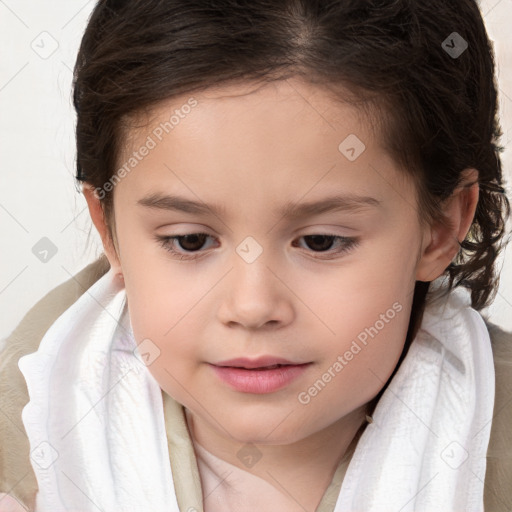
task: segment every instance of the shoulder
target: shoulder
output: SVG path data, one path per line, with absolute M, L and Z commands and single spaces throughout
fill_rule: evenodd
M 45 333 L 61 314 L 68 308 L 109 269 L 108 259 L 103 255 L 95 261 L 84 268 L 74 276 L 52 290 L 34 305 L 23 318 L 16 328 L 5 340 L 0 352 L 0 411 L 4 412 L 0 416 L 0 492 L 9 493 L 23 503 L 32 507 L 34 494 L 37 489 L 37 482 L 30 464 L 30 447 L 22 421 L 21 414 L 23 408 L 29 400 L 26 383 L 17 363 L 22 356 L 36 351 Z
M 486 320 L 486 324 L 489 332 L 493 353 L 496 386 L 495 399 L 490 438 L 487 454 L 487 467 L 484 494 L 485 509 L 498 512 L 503 511 L 508 511 L 512 509 L 512 332 L 508 332 Z

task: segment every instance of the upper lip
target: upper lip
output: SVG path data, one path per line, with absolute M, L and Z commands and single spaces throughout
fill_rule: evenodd
M 258 368 L 277 365 L 298 365 L 306 363 L 294 362 L 282 358 L 271 356 L 262 356 L 254 359 L 244 358 L 236 358 L 215 363 L 216 366 L 227 366 L 245 368 L 249 369 L 254 368 Z

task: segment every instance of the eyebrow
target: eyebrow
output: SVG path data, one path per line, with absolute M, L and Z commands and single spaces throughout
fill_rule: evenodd
M 321 200 L 301 203 L 295 203 L 291 201 L 285 204 L 277 213 L 283 217 L 289 219 L 294 219 L 303 218 L 333 211 L 341 211 L 356 212 L 382 206 L 381 201 L 369 196 L 360 196 L 352 194 L 346 195 L 336 195 L 327 197 Z M 216 204 L 209 204 L 193 201 L 186 198 L 174 195 L 165 195 L 158 193 L 154 193 L 138 200 L 137 204 L 152 209 L 156 209 L 170 211 L 177 211 L 186 213 L 206 216 L 212 214 L 220 218 L 227 212 L 223 206 Z

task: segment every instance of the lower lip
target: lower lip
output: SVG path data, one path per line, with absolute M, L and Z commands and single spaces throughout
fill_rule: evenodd
M 271 393 L 283 388 L 304 373 L 305 369 L 312 363 L 308 363 L 300 365 L 287 365 L 273 369 L 263 370 L 254 370 L 231 367 L 226 367 L 210 365 L 219 377 L 223 381 L 236 390 L 241 392 L 262 394 Z

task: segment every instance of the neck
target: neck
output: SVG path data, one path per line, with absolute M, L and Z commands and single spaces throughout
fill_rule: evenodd
M 366 424 L 367 403 L 324 429 L 296 442 L 283 445 L 255 444 L 250 448 L 256 453 L 260 452 L 261 456 L 256 464 L 246 466 L 237 454 L 247 444 L 222 435 L 190 410 L 186 409 L 186 417 L 192 440 L 220 459 L 265 480 L 270 484 L 286 494 L 297 503 L 301 504 L 305 510 L 314 511 L 320 502 L 340 462 L 348 452 L 352 451 Z M 218 475 L 219 483 L 226 475 Z M 269 511 L 273 507 L 269 504 Z

